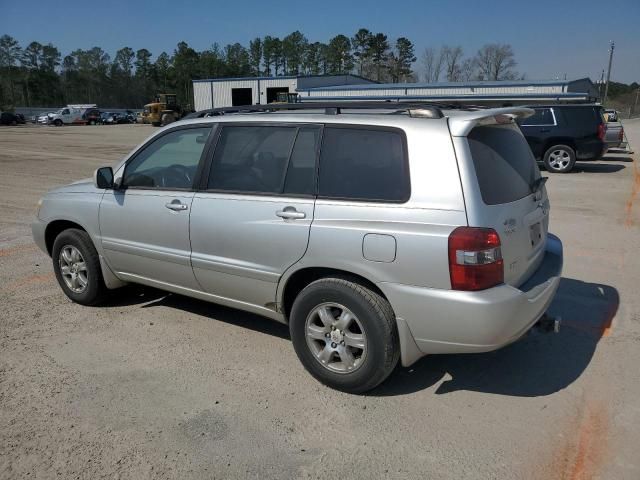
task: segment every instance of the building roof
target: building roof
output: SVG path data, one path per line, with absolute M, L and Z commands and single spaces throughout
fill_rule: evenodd
M 225 77 L 209 79 L 196 79 L 192 80 L 193 83 L 206 82 L 242 81 L 261 80 L 259 81 L 270 80 L 285 80 L 290 79 L 313 78 L 324 78 L 347 77 L 360 79 L 368 83 L 357 84 L 360 85 L 365 85 L 376 84 L 379 83 L 358 75 L 344 73 L 346 74 L 309 75 L 299 75 L 277 76 L 258 76 L 236 77 Z
M 330 91 L 335 90 L 384 89 L 432 89 L 455 88 L 507 87 L 519 86 L 524 87 L 547 86 L 564 86 L 574 82 L 586 80 L 591 81 L 587 78 L 567 80 L 518 80 L 494 81 L 445 82 L 429 83 L 420 82 L 416 83 L 355 84 L 298 89 L 298 91 Z

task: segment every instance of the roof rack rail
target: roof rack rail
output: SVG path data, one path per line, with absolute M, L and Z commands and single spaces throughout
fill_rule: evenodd
M 189 114 L 184 118 L 189 119 L 216 116 L 237 113 L 246 113 L 269 112 L 288 110 L 324 110 L 326 115 L 334 115 L 341 114 L 343 110 L 390 109 L 394 110 L 405 111 L 411 114 L 412 110 L 420 113 L 414 116 L 433 118 L 441 118 L 444 116 L 440 106 L 429 102 L 412 101 L 411 102 L 383 100 L 385 101 L 344 101 L 320 102 L 276 103 L 261 105 L 253 105 L 215 108 L 200 111 Z

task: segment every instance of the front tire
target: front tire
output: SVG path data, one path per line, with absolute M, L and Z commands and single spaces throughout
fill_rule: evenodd
M 63 122 L 60 119 L 56 119 L 53 123 L 56 127 L 58 127 L 62 126 Z
M 346 279 L 338 278 L 326 278 L 315 281 L 303 289 L 294 301 L 290 317 L 290 332 L 295 351 L 303 365 L 317 380 L 335 389 L 351 393 L 361 393 L 373 389 L 387 378 L 398 362 L 400 351 L 395 315 L 389 303 L 381 296 L 370 289 Z
M 543 162 L 547 171 L 554 173 L 567 173 L 572 170 L 576 161 L 576 155 L 574 149 L 567 145 L 556 145 L 549 148 L 545 153 L 543 158 Z
M 57 280 L 65 295 L 73 301 L 83 305 L 94 305 L 99 303 L 106 297 L 107 291 L 102 275 L 98 254 L 89 235 L 85 231 L 77 229 L 68 229 L 59 234 L 55 239 L 52 251 L 53 267 Z

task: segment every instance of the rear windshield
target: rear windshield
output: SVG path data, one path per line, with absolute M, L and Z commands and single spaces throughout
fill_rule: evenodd
M 520 131 L 510 127 L 481 126 L 473 129 L 468 136 L 468 141 L 483 201 L 489 205 L 501 204 L 515 201 L 525 197 L 531 193 L 531 185 L 541 175 L 529 146 Z

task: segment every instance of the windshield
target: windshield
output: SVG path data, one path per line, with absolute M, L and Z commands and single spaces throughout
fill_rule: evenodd
M 468 141 L 482 197 L 486 204 L 491 205 L 509 203 L 530 195 L 535 188 L 536 182 L 540 177 L 540 173 L 530 148 L 521 132 L 512 126 L 481 126 L 473 129 L 468 136 Z

